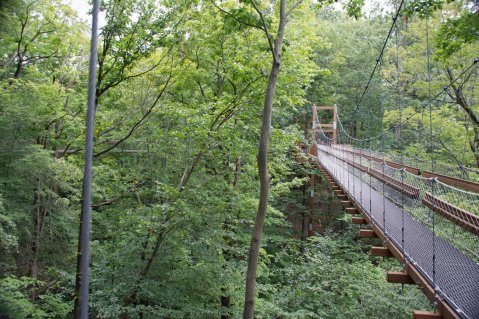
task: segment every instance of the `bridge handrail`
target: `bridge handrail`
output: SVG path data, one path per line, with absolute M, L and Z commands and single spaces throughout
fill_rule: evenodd
M 427 178 L 434 177 L 445 184 L 452 186 L 461 188 L 479 194 L 479 183 L 470 180 L 466 180 L 451 176 L 430 171 L 399 163 L 385 159 L 384 154 L 381 154 L 383 158 L 365 154 L 370 153 L 369 151 L 354 147 L 347 147 L 336 145 L 331 145 L 332 148 L 351 153 L 352 154 L 376 161 L 377 162 L 385 162 L 388 166 L 399 169 L 403 168 L 410 173 L 415 174 L 413 175 L 423 176 Z
M 476 215 L 445 200 L 437 196 L 443 192 L 439 187 L 444 187 L 453 192 L 461 192 L 461 194 L 467 194 L 475 196 L 479 201 L 479 194 L 467 192 L 436 181 L 437 184 L 435 196 L 424 187 L 416 187 L 387 174 L 385 169 L 384 173 L 375 169 L 359 164 L 348 158 L 343 158 L 324 148 L 320 150 L 330 155 L 383 182 L 387 185 L 415 200 L 422 201 L 427 207 L 443 216 L 456 225 L 479 237 L 479 216 Z M 406 174 L 404 180 L 408 180 L 408 176 L 416 179 L 420 179 L 422 183 L 429 183 L 434 179 L 421 177 L 403 170 Z M 384 162 L 381 164 L 386 166 L 389 170 L 398 171 L 402 170 L 389 166 Z M 336 148 L 330 148 L 333 150 L 340 151 Z
M 479 217 L 471 213 L 453 205 L 435 196 L 428 192 L 426 194 L 422 201 L 425 205 L 434 211 L 466 230 L 478 236 L 479 236 Z

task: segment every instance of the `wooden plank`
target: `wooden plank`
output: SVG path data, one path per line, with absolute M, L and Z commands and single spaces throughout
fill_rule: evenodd
M 444 319 L 460 319 L 461 317 L 443 300 L 445 299 L 439 299 L 438 304 L 438 308 L 439 312 L 443 315 Z
M 366 220 L 364 218 L 360 217 L 353 217 L 352 219 L 352 223 L 357 225 L 366 224 L 367 224 Z
M 374 247 L 374 245 L 371 249 L 371 256 L 386 257 L 394 257 L 394 256 L 390 250 L 386 247 Z
M 346 201 L 341 201 L 341 205 L 344 207 L 350 207 L 352 206 L 352 202 L 348 200 L 344 200 Z
M 399 247 L 398 247 L 391 242 L 388 241 L 386 245 L 386 247 L 390 250 L 393 255 L 398 261 L 400 263 L 404 263 L 404 257 Z
M 376 238 L 378 237 L 374 231 L 372 230 L 361 229 L 359 232 L 359 237 L 362 238 Z
M 426 280 L 419 272 L 416 268 L 409 263 L 408 262 L 405 266 L 406 271 L 412 279 L 416 282 L 418 282 L 418 285 L 423 293 L 424 293 L 429 300 L 434 301 L 435 299 L 435 294 L 434 290 L 429 284 Z
M 391 283 L 406 284 L 415 284 L 415 282 L 407 273 L 401 272 L 396 272 L 388 271 L 387 274 L 387 282 Z
M 479 183 L 471 182 L 472 181 L 467 181 L 452 177 L 446 176 L 441 174 L 433 173 L 427 171 L 423 171 L 421 175 L 428 178 L 433 177 L 437 177 L 439 181 L 443 182 L 443 183 L 457 187 L 474 192 L 479 193 Z
M 426 195 L 423 199 L 422 202 L 428 207 L 442 216 L 464 229 L 478 236 L 479 236 L 479 217 L 465 210 L 455 206 L 439 198 L 434 196 L 430 193 L 426 191 Z
M 345 210 L 346 213 L 349 214 L 353 215 L 357 215 L 362 214 L 354 207 L 346 207 Z
M 417 310 L 413 312 L 413 319 L 444 319 L 444 318 L 439 312 L 421 311 Z
M 417 168 L 405 165 L 400 164 L 392 161 L 386 160 L 387 165 L 399 169 L 403 168 L 407 171 L 413 174 L 418 175 L 421 173 L 422 176 L 427 178 L 436 177 L 440 181 L 446 184 L 457 187 L 474 192 L 479 193 L 479 184 L 471 181 L 461 180 L 461 179 L 444 175 L 430 172 L 431 171 L 421 171 Z M 362 156 L 366 158 L 371 159 L 377 162 L 381 162 L 384 160 L 373 156 L 369 156 L 362 153 Z M 357 152 L 356 153 L 357 155 L 361 155 Z

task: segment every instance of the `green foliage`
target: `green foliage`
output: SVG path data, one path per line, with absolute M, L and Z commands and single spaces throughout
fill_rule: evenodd
M 440 60 L 445 60 L 449 58 L 454 54 L 460 51 L 464 46 L 478 41 L 477 35 L 479 31 L 479 11 L 475 12 L 471 12 L 465 11 L 460 17 L 454 18 L 450 18 L 443 24 L 441 26 L 439 30 L 439 34 L 437 38 L 436 43 L 438 49 L 435 54 L 435 57 Z
M 64 300 L 65 296 L 60 293 L 53 292 L 51 288 L 44 282 L 26 277 L 22 277 L 18 278 L 14 276 L 4 278 L 0 279 L 0 314 L 8 314 L 9 318 L 15 319 L 30 318 L 66 318 L 72 307 L 71 303 Z M 30 294 L 36 294 L 36 301 L 32 303 Z
M 346 6 L 346 10 L 349 16 L 359 19 L 362 15 L 362 7 L 364 6 L 365 0 L 351 0 L 353 1 L 349 1 Z
M 18 237 L 16 233 L 16 226 L 14 221 L 11 215 L 7 213 L 3 205 L 3 200 L 0 196 L 0 250 L 3 256 L 10 254 L 18 247 Z
M 445 4 L 455 0 L 414 0 L 406 3 L 405 7 L 403 10 L 404 14 L 411 17 L 412 16 L 417 15 L 423 18 L 427 15 L 431 16 L 434 12 L 443 8 Z
M 418 289 L 406 287 L 402 290 L 396 286 L 386 283 L 384 279 L 384 269 L 373 265 L 366 254 L 361 253 L 364 244 L 355 243 L 352 239 L 355 230 L 351 229 L 342 235 L 331 237 L 327 235 L 313 238 L 302 246 L 301 251 L 296 243 L 291 243 L 284 249 L 273 257 L 268 275 L 260 278 L 260 288 L 258 304 L 259 308 L 258 318 L 269 318 L 273 316 L 277 318 L 379 318 L 409 318 L 411 311 L 417 307 L 425 310 L 429 307 Z M 384 264 L 388 268 L 393 265 Z
M 252 4 L 264 13 L 264 25 L 271 32 L 278 24 L 278 6 L 271 1 L 119 1 L 107 0 L 100 4 L 106 21 L 101 30 L 95 135 L 91 283 L 91 313 L 95 318 L 215 318 L 228 314 L 237 318 L 242 310 L 244 279 L 251 230 L 258 203 L 257 154 L 263 103 L 271 57 L 261 18 Z M 263 246 L 260 252 L 258 318 L 353 318 L 406 316 L 412 308 L 428 308 L 413 288 L 402 293 L 384 282 L 383 273 L 362 251 L 348 230 L 344 235 L 333 232 L 308 242 L 293 241 L 287 206 L 293 202 L 304 211 L 302 200 L 306 174 L 318 174 L 312 166 L 299 166 L 294 161 L 295 148 L 310 126 L 310 104 L 339 105 L 344 122 L 358 138 L 397 124 L 395 52 L 391 45 L 358 113 L 354 111 L 357 99 L 362 89 L 391 21 L 380 12 L 369 20 L 359 15 L 363 0 L 343 2 L 345 11 L 335 11 L 328 1 L 304 1 L 289 16 L 282 55 L 282 69 L 275 96 L 269 162 L 271 193 Z M 0 310 L 14 318 L 65 318 L 71 316 L 80 202 L 88 49 L 87 27 L 77 21 L 76 14 L 60 1 L 1 1 L 0 34 Z M 411 118 L 403 127 L 406 154 L 430 155 L 416 132 L 429 123 L 419 117 L 427 94 L 423 21 L 412 18 L 402 35 L 402 83 L 404 115 Z M 433 66 L 433 90 L 440 89 L 448 82 L 441 68 L 451 66 L 456 75 L 477 52 L 475 42 L 463 37 L 470 20 L 452 20 L 442 25 L 435 19 L 430 30 L 438 49 L 452 52 Z M 456 136 L 472 138 L 473 131 L 466 131 L 460 109 L 439 104 L 434 107 L 432 123 L 435 133 L 457 153 L 465 143 Z M 441 38 L 442 33 L 456 36 L 458 43 L 468 44 L 457 51 L 456 45 Z M 387 135 L 389 148 L 398 150 L 394 135 Z M 465 84 L 463 92 L 472 97 L 478 89 Z M 436 146 L 436 157 L 447 160 L 449 155 Z M 473 153 L 465 152 L 464 161 L 473 161 Z M 322 195 L 320 200 L 326 204 L 330 199 Z

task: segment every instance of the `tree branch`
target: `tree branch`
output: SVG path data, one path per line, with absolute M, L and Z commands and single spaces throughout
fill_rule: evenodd
M 298 0 L 288 11 L 286 14 L 286 18 L 288 18 L 288 17 L 295 8 L 300 5 L 303 1 L 304 0 Z
M 236 21 L 241 24 L 249 26 L 260 30 L 265 31 L 261 26 L 256 25 L 248 23 L 239 19 L 235 16 L 229 12 L 223 9 L 217 5 L 216 4 L 214 0 L 211 0 L 211 2 L 218 10 L 231 17 Z
M 277 58 L 275 54 L 273 43 L 271 39 L 271 35 L 269 33 L 263 14 L 256 5 L 254 1 L 254 0 L 249 1 L 251 2 L 255 10 L 258 14 L 259 15 L 263 25 L 263 30 L 265 33 L 267 37 L 268 42 L 271 52 L 273 56 L 274 61 L 277 61 Z
M 118 140 L 111 146 L 104 150 L 96 154 L 94 154 L 94 157 L 98 157 L 106 153 L 107 153 L 115 148 L 120 144 L 129 138 L 134 133 L 137 128 L 143 124 L 145 120 L 153 111 L 159 100 L 162 96 L 163 94 L 166 90 L 172 77 L 172 73 L 171 70 L 168 78 L 164 86 L 158 95 L 155 100 L 147 111 L 141 118 L 140 120 L 136 122 L 130 130 L 125 136 Z
M 132 187 L 125 192 L 113 198 L 103 202 L 95 204 L 92 204 L 92 209 L 97 210 L 102 207 L 104 206 L 108 206 L 113 204 L 120 199 L 126 196 L 135 191 L 140 187 L 146 183 L 146 181 L 142 181 L 138 183 L 137 183 Z

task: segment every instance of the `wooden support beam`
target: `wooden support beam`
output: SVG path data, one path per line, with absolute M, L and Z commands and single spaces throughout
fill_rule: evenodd
M 360 238 L 376 238 L 378 237 L 376 233 L 372 230 L 361 229 L 359 233 Z
M 352 202 L 348 200 L 343 200 L 345 201 L 341 201 L 341 205 L 344 207 L 350 207 L 352 206 Z
M 361 213 L 354 207 L 346 207 L 345 210 L 347 214 L 355 215 L 359 215 Z
M 357 225 L 366 224 L 367 224 L 367 222 L 364 218 L 360 217 L 352 217 L 352 223 Z
M 391 283 L 406 284 L 415 284 L 414 280 L 406 273 L 400 272 L 393 272 L 389 271 L 388 273 L 387 271 L 387 282 Z
M 374 245 L 371 249 L 371 256 L 388 257 L 393 257 L 393 255 L 391 251 L 386 247 L 374 247 Z
M 413 312 L 413 319 L 444 319 L 444 317 L 438 312 L 420 311 L 417 310 Z

